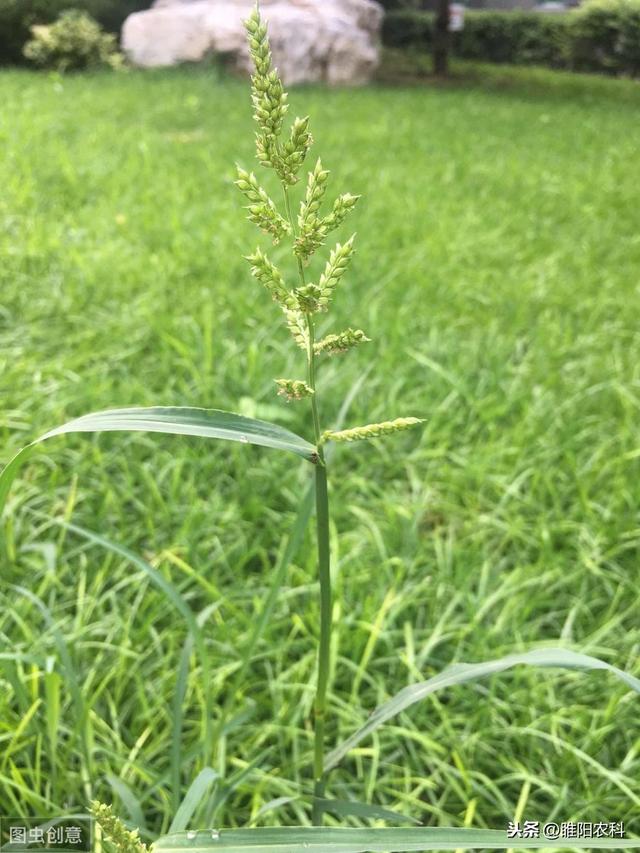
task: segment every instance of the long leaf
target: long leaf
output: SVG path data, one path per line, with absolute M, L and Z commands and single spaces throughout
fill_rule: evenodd
M 328 755 L 325 762 L 325 771 L 334 768 L 349 751 L 375 730 L 393 717 L 429 695 L 443 688 L 459 684 L 506 670 L 521 664 L 549 667 L 598 669 L 611 672 L 640 694 L 640 680 L 629 674 L 597 658 L 556 647 L 512 654 L 503 658 L 479 663 L 467 664 L 463 663 L 452 665 L 437 675 L 425 681 L 408 686 L 373 711 L 363 726 Z
M 157 840 L 153 846 L 154 853 L 213 853 L 244 853 L 248 851 L 255 853 L 402 853 L 406 851 L 447 850 L 478 848 L 493 849 L 519 848 L 526 849 L 554 848 L 559 849 L 640 848 L 640 839 L 634 838 L 557 839 L 537 838 L 508 838 L 508 831 L 464 828 L 393 828 L 367 829 L 321 827 L 285 827 L 230 830 L 209 830 L 168 835 Z
M 310 461 L 314 459 L 315 447 L 298 435 L 278 425 L 220 410 L 182 407 L 139 408 L 117 409 L 85 415 L 47 432 L 17 453 L 0 474 L 0 514 L 4 506 L 11 484 L 35 445 L 56 436 L 69 433 L 119 431 L 153 432 L 221 439 L 271 448 L 290 451 Z
M 395 811 L 380 806 L 349 800 L 344 800 L 320 798 L 316 800 L 322 812 L 325 812 L 340 816 L 352 816 L 371 819 L 383 819 L 393 823 L 399 823 L 420 824 L 420 821 L 410 816 L 401 814 Z
M 205 767 L 196 777 L 190 786 L 183 800 L 174 817 L 169 830 L 170 833 L 176 832 L 185 829 L 197 808 L 205 799 L 208 794 L 211 787 L 216 780 L 220 778 L 219 773 L 210 767 Z
M 128 811 L 131 825 L 143 832 L 147 830 L 146 824 L 141 805 L 138 799 L 127 784 L 123 780 L 111 773 L 106 773 L 105 778 L 109 783 L 115 795 L 119 797 L 125 809 Z
M 205 699 L 204 722 L 207 733 L 203 750 L 204 757 L 207 761 L 211 747 L 212 710 L 210 668 L 204 635 L 196 617 L 179 591 L 162 573 L 142 558 L 127 548 L 85 528 L 66 522 L 54 520 L 60 526 L 105 549 L 127 560 L 148 576 L 151 581 L 165 596 L 167 600 L 182 616 L 189 630 L 200 659 Z

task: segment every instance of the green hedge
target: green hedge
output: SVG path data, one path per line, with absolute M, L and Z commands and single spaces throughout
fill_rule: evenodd
M 386 11 L 411 10 L 416 10 L 424 7 L 423 0 L 378 0 L 378 1 Z
M 468 15 L 463 30 L 453 35 L 454 48 L 462 57 L 499 63 L 543 65 L 553 67 L 565 67 L 567 59 L 567 15 L 557 13 L 543 14 L 535 12 L 477 12 Z
M 22 52 L 23 47 L 30 37 L 30 27 L 34 24 L 47 24 L 56 20 L 63 11 L 74 9 L 87 12 L 109 32 L 118 33 L 121 25 L 128 14 L 134 11 L 149 7 L 151 0 L 0 0 L 0 65 L 24 63 Z
M 567 22 L 569 14 L 543 14 L 535 12 L 466 11 L 464 30 L 450 34 L 453 53 L 464 58 L 500 63 L 549 65 L 555 67 L 564 67 L 567 63 Z M 434 14 L 404 11 L 386 15 L 383 30 L 383 40 L 389 46 L 430 50 Z
M 463 58 L 499 63 L 532 64 L 586 71 L 601 71 L 615 74 L 640 75 L 640 0 L 589 0 L 577 10 L 565 13 L 546 13 L 518 11 L 466 11 L 464 30 L 450 34 L 453 54 Z M 430 51 L 434 14 L 409 10 L 399 10 L 387 13 L 383 27 L 383 41 L 389 46 Z
M 578 70 L 593 70 L 611 73 L 624 73 L 640 77 L 640 0 L 590 0 L 587 4 L 577 10 L 572 17 L 571 36 L 572 50 L 571 54 L 572 66 Z

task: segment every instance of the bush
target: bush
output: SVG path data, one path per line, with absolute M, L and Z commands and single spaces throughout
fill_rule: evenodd
M 77 9 L 88 13 L 109 32 L 117 33 L 127 15 L 131 12 L 146 8 L 150 5 L 149 0 L 0 0 L 0 65 L 24 63 L 23 48 L 30 36 L 31 26 L 52 23 L 64 10 Z
M 534 64 L 557 68 L 570 68 L 583 71 L 598 71 L 619 74 L 640 75 L 640 0 L 588 0 L 580 9 L 563 14 L 513 11 L 466 11 L 464 30 L 452 34 L 451 42 L 453 54 L 464 58 L 497 63 Z M 405 9 L 387 13 L 383 27 L 383 40 L 386 46 L 431 51 L 434 15 L 430 13 Z
M 561 67 L 567 63 L 567 15 L 543 14 L 534 12 L 466 11 L 464 30 L 451 34 L 452 51 L 460 57 L 498 63 L 527 64 L 539 64 Z M 388 46 L 399 47 L 410 47 L 429 50 L 431 46 L 434 15 L 426 12 L 401 11 L 386 15 L 383 31 L 383 39 Z
M 394 12 L 388 12 L 384 17 L 382 29 L 382 40 L 385 45 L 391 47 L 406 48 L 427 49 L 431 46 L 434 15 L 431 13 L 403 10 Z
M 12 64 L 24 62 L 22 52 L 25 44 L 29 37 L 30 28 L 33 24 L 51 22 L 65 8 L 69 6 L 68 2 L 64 5 L 57 5 L 57 0 L 0 0 L 0 64 Z
M 640 75 L 640 0 L 589 0 L 571 16 L 572 65 L 578 70 L 592 70 L 628 74 L 634 76 Z
M 118 52 L 116 38 L 113 34 L 105 33 L 97 22 L 86 13 L 76 10 L 69 10 L 61 14 L 56 23 L 45 25 L 34 25 L 31 29 L 33 38 L 25 45 L 23 53 L 25 57 L 40 67 L 54 69 L 58 71 L 79 70 L 104 66 L 115 68 L 122 64 L 122 55 Z
M 453 34 L 453 48 L 460 57 L 500 63 L 523 64 L 535 64 L 553 67 L 564 67 L 567 60 L 567 14 L 543 14 L 536 12 L 515 12 L 484 12 L 466 13 L 464 30 Z
M 378 0 L 387 12 L 390 11 L 405 10 L 409 9 L 414 10 L 421 8 L 422 0 Z

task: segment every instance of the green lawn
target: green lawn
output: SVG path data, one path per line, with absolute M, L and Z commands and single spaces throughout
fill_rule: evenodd
M 365 195 L 340 237 L 358 230 L 358 253 L 337 297 L 334 331 L 348 324 L 363 328 L 374 342 L 326 365 L 320 379 L 321 413 L 327 427 L 352 391 L 347 426 L 408 414 L 427 417 L 426 429 L 364 446 L 337 448 L 330 473 L 336 606 L 331 741 L 350 734 L 382 699 L 454 661 L 480 661 L 526 647 L 565 644 L 640 675 L 638 604 L 640 530 L 639 87 L 629 82 L 503 69 L 440 87 L 378 85 L 359 91 L 295 90 L 292 110 L 310 114 L 318 151 L 332 172 L 332 189 Z M 224 703 L 234 712 L 217 751 L 216 825 L 306 823 L 310 810 L 300 799 L 258 817 L 265 802 L 310 791 L 311 717 L 318 619 L 312 538 L 290 567 L 251 663 L 230 688 L 269 590 L 310 473 L 307 465 L 272 452 L 187 439 L 121 435 L 57 439 L 42 448 L 13 489 L 0 543 L 0 815 L 44 815 L 82 808 L 96 794 L 150 834 L 166 830 L 187 787 L 204 765 L 203 709 L 209 687 L 216 715 Z M 237 410 L 306 431 L 305 404 L 285 405 L 274 394 L 273 377 L 302 375 L 301 352 L 292 347 L 276 306 L 251 278 L 243 258 L 257 243 L 233 183 L 235 162 L 253 168 L 252 122 L 246 84 L 188 71 L 67 78 L 6 71 L 1 74 L 0 460 L 49 427 L 87 411 L 122 405 L 202 405 Z M 640 699 L 608 674 L 522 669 L 440 693 L 395 720 L 351 754 L 332 778 L 329 793 L 392 807 L 430 823 L 503 828 L 515 812 L 532 821 L 622 820 L 640 833 Z M 185 620 L 140 567 L 56 523 L 66 517 L 147 559 L 202 621 L 211 678 L 191 648 Z M 204 803 L 192 823 L 210 819 Z

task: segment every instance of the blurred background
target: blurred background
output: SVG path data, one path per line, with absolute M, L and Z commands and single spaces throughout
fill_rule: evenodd
M 440 0 L 383 0 L 384 16 L 380 32 L 383 44 L 390 48 L 413 49 L 421 53 L 432 51 L 438 52 L 449 51 L 455 56 L 474 60 L 622 74 L 634 76 L 640 72 L 640 12 L 637 0 L 587 0 L 582 4 L 576 0 L 471 0 L 464 4 Z M 0 62 L 5 65 L 25 63 L 24 47 L 30 37 L 32 25 L 53 23 L 64 11 L 76 10 L 90 16 L 107 32 L 119 36 L 123 24 L 131 13 L 148 10 L 150 3 L 143 0 L 0 0 Z M 326 5 L 336 22 L 344 14 L 374 3 L 334 0 Z M 208 5 L 200 0 L 157 0 L 155 8 L 182 7 L 182 12 L 190 14 L 196 6 Z M 225 7 L 227 18 L 234 15 L 234 2 L 210 2 L 210 7 Z M 280 2 L 278 8 L 289 5 L 294 11 L 323 4 Z M 240 14 L 241 3 L 236 5 L 235 13 Z M 445 69 L 441 58 L 438 72 Z M 266 14 L 272 4 L 266 3 Z

